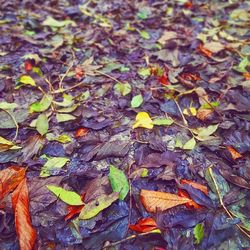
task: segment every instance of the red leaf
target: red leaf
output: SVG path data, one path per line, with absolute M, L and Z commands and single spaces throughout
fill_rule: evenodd
M 167 86 L 165 85 L 170 85 L 170 82 L 166 73 L 164 73 L 164 75 L 158 78 L 158 80 L 161 84 Z
M 157 229 L 157 225 L 154 219 L 152 218 L 144 218 L 140 219 L 135 225 L 130 225 L 129 228 L 134 231 L 139 232 L 149 232 L 155 229 Z
M 70 219 L 75 215 L 80 213 L 82 209 L 85 205 L 73 206 L 71 205 L 67 207 L 68 213 L 65 217 L 65 221 L 69 220 Z M 82 201 L 84 201 L 84 200 L 86 193 L 83 193 L 81 196 Z
M 183 179 L 179 182 L 182 184 L 186 184 L 190 185 L 194 188 L 198 189 L 207 195 L 208 195 L 208 188 L 205 186 L 201 184 L 193 182 L 193 181 Z
M 14 210 L 15 220 L 15 224 L 17 235 L 19 240 L 20 250 L 32 250 L 35 243 L 36 237 L 36 232 L 31 223 L 31 221 L 29 209 L 29 203 L 28 190 L 26 180 L 26 178 L 20 182 L 18 186 L 15 190 L 12 195 L 12 205 Z
M 206 56 L 210 58 L 212 56 L 212 52 L 209 50 L 205 48 L 204 47 L 201 43 L 198 48 L 199 51 Z
M 87 135 L 87 134 L 89 130 L 86 128 L 80 128 L 76 130 L 75 135 L 77 137 L 82 137 L 86 135 Z
M 5 195 L 13 191 L 24 178 L 26 169 L 24 168 L 13 166 L 10 167 L 1 171 L 0 172 L 0 200 L 4 198 Z
M 187 208 L 191 208 L 198 209 L 202 207 L 194 201 L 192 199 L 191 201 L 184 204 Z M 179 189 L 178 190 L 178 195 L 181 197 L 183 197 L 191 199 L 189 195 L 185 190 Z
M 30 60 L 26 60 L 24 64 L 24 65 L 26 72 L 28 72 L 32 70 L 33 66 Z

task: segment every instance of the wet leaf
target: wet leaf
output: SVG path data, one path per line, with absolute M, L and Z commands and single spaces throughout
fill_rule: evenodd
M 153 127 L 153 122 L 148 113 L 146 112 L 139 112 L 136 117 L 135 123 L 134 124 L 132 128 L 134 129 L 140 127 L 150 129 L 154 128 Z
M 20 86 L 23 85 L 23 84 L 26 85 L 36 86 L 36 84 L 33 78 L 27 75 L 24 75 L 20 77 L 17 81 L 19 83 L 16 88 L 22 87 Z
M 33 112 L 42 112 L 47 110 L 50 106 L 52 102 L 53 98 L 51 95 L 46 95 L 48 94 L 44 95 L 42 99 L 41 100 L 30 105 L 29 111 L 32 113 Z
M 62 122 L 71 121 L 76 119 L 76 117 L 70 114 L 58 114 L 57 112 L 56 117 L 56 118 L 59 123 Z
M 70 25 L 74 27 L 76 26 L 75 22 L 71 20 L 67 20 L 59 21 L 50 16 L 46 16 L 48 17 L 42 22 L 42 25 L 47 26 L 58 28 L 59 28 Z
M 183 146 L 183 149 L 189 150 L 193 150 L 194 149 L 196 145 L 196 141 L 195 138 L 192 138 L 186 142 Z
M 37 119 L 36 124 L 36 128 L 37 130 L 42 136 L 48 132 L 49 124 L 47 116 L 44 114 L 40 114 Z
M 26 179 L 23 179 L 15 190 L 12 195 L 12 204 L 14 212 L 15 218 L 15 225 L 18 238 L 19 242 L 20 250 L 32 250 L 34 246 L 36 239 L 36 231 L 33 227 L 31 221 L 29 209 L 29 203 L 28 190 L 26 182 Z
M 69 160 L 68 158 L 62 157 L 55 157 L 48 159 L 48 160 L 42 168 L 40 173 L 40 177 L 46 177 L 50 176 L 51 172 L 54 170 L 59 169 L 65 166 L 65 165 Z
M 154 191 L 146 190 L 142 189 L 140 195 L 141 201 L 144 206 L 148 212 L 152 212 L 155 213 L 158 211 L 164 211 L 170 208 L 180 205 L 184 204 L 191 201 L 191 199 L 181 197 L 177 195 L 165 192 Z
M 150 218 L 143 218 L 138 221 L 135 225 L 129 225 L 129 228 L 134 231 L 142 233 L 145 232 L 149 232 L 153 230 L 157 229 L 157 225 L 154 219 L 149 217 Z
M 86 220 L 86 219 L 90 219 L 97 215 L 98 214 L 103 210 L 108 207 L 119 198 L 119 193 L 113 193 L 108 195 L 104 194 L 98 197 L 97 199 L 90 202 L 86 204 L 84 208 L 82 210 L 79 216 L 79 219 Z
M 79 205 L 83 205 L 84 203 L 82 201 L 81 196 L 76 193 L 75 192 L 66 190 L 60 187 L 51 185 L 47 185 L 47 188 L 55 195 L 64 202 L 70 205 L 78 206 Z
M 155 125 L 162 126 L 168 126 L 173 124 L 175 122 L 170 118 L 161 118 L 153 120 L 153 124 Z
M 131 101 L 131 106 L 132 108 L 136 108 L 140 107 L 143 102 L 143 97 L 140 93 L 139 95 L 134 96 Z
M 111 165 L 110 168 L 109 178 L 113 191 L 114 192 L 118 192 L 119 194 L 119 198 L 120 200 L 124 200 L 126 197 L 129 191 L 129 184 L 126 176 L 123 171 L 122 171 L 115 167 Z
M 200 244 L 202 240 L 204 237 L 204 225 L 200 223 L 196 225 L 194 229 L 194 234 L 195 240 L 196 238 L 195 244 Z
M 116 83 L 114 87 L 115 91 L 123 96 L 125 96 L 129 94 L 131 92 L 132 88 L 130 84 L 128 83 Z

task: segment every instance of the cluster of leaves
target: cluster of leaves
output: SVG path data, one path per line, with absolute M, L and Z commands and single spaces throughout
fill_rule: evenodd
M 249 247 L 250 138 L 249 133 L 250 86 L 249 5 L 247 1 L 148 1 L 107 1 L 103 0 L 77 1 L 45 1 L 41 4 L 30 1 L 13 4 L 8 1 L 2 4 L 0 68 L 0 194 L 0 249 L 47 249 L 62 249 L 72 247 L 76 249 L 110 249 L 114 247 L 129 249 L 240 249 Z

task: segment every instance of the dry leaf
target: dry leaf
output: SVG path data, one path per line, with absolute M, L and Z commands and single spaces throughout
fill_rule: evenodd
M 26 180 L 26 179 L 27 178 L 23 179 L 15 190 L 12 195 L 12 205 L 14 210 L 15 220 L 15 225 L 17 234 L 19 241 L 20 250 L 32 250 L 36 240 L 36 232 L 31 223 L 31 221 L 29 209 L 29 205 L 28 190 Z
M 208 195 L 208 188 L 205 186 L 201 184 L 188 180 L 183 179 L 179 182 L 182 184 L 186 184 L 190 185 L 194 188 L 198 189 L 207 195 Z
M 226 147 L 229 152 L 230 152 L 231 156 L 233 159 L 234 160 L 235 160 L 242 157 L 243 156 L 232 147 L 230 146 L 228 146 Z
M 144 206 L 148 212 L 152 212 L 163 211 L 176 206 L 192 201 L 192 200 L 188 198 L 184 198 L 177 195 L 165 192 L 154 191 L 146 190 L 141 190 L 140 197 L 141 197 L 141 201 Z
M 204 121 L 208 120 L 212 115 L 213 114 L 213 110 L 211 109 L 199 109 L 196 115 L 196 116 L 199 120 Z
M 149 232 L 153 230 L 157 229 L 157 225 L 154 219 L 152 218 L 144 218 L 140 219 L 135 225 L 129 225 L 129 228 L 134 231 L 143 233 L 144 232 Z
M 173 31 L 165 31 L 158 41 L 159 43 L 164 45 L 168 40 L 175 39 L 177 38 L 177 33 Z

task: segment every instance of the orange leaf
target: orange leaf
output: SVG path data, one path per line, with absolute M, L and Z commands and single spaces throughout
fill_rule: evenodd
M 186 203 L 185 205 L 187 208 L 191 208 L 198 209 L 202 207 L 194 201 L 192 199 L 191 201 Z M 181 198 L 182 197 L 190 198 L 189 194 L 184 190 L 180 189 L 178 190 L 178 194 Z
M 230 152 L 231 156 L 233 159 L 234 160 L 235 160 L 242 157 L 243 156 L 232 147 L 230 146 L 228 146 L 226 147 L 229 152 Z
M 1 171 L 0 172 L 0 200 L 4 198 L 5 195 L 13 191 L 24 178 L 26 169 L 24 168 L 13 166 L 10 167 L 5 169 Z
M 211 117 L 214 111 L 211 109 L 199 109 L 197 112 L 196 116 L 199 120 L 204 121 L 205 121 Z
M 182 184 L 186 184 L 190 185 L 194 188 L 198 189 L 207 195 L 208 195 L 208 188 L 205 186 L 201 184 L 188 180 L 183 179 L 179 182 Z
M 157 225 L 154 219 L 152 218 L 144 218 L 140 219 L 135 225 L 130 225 L 129 228 L 134 231 L 139 232 L 149 232 L 155 229 L 157 229 Z
M 243 72 L 243 76 L 247 79 L 245 80 L 250 80 L 250 73 L 246 73 L 248 72 L 244 73 Z
M 188 198 L 184 198 L 177 195 L 165 192 L 154 191 L 146 190 L 141 190 L 140 196 L 141 200 L 142 203 L 148 212 L 152 212 L 163 211 L 168 209 L 179 205 L 184 204 L 191 201 L 192 200 Z
M 198 48 L 199 51 L 206 56 L 210 58 L 212 56 L 212 52 L 204 47 L 201 43 Z
M 86 128 L 80 128 L 76 130 L 75 135 L 77 137 L 81 137 L 85 136 L 88 132 L 89 130 Z
M 75 215 L 80 213 L 82 209 L 85 205 L 81 205 L 77 206 L 70 205 L 67 207 L 68 213 L 65 217 L 65 221 L 69 220 L 70 219 Z M 84 200 L 86 193 L 83 193 L 81 196 L 82 201 L 84 201 Z
M 35 243 L 36 237 L 36 232 L 31 223 L 31 220 L 29 210 L 29 205 L 28 190 L 26 180 L 26 178 L 20 182 L 18 186 L 15 190 L 12 195 L 12 205 L 14 210 L 15 220 L 15 224 L 17 235 L 19 240 L 20 250 L 32 250 Z

